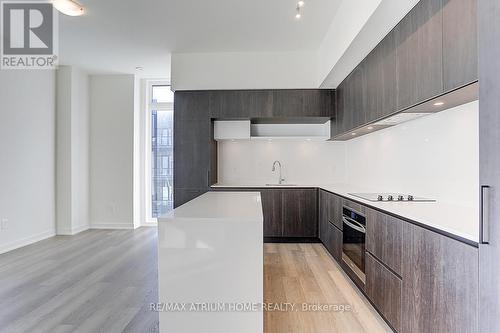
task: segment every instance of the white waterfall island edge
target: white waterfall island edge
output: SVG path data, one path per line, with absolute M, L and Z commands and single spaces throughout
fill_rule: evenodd
M 159 304 L 160 332 L 263 332 L 263 313 L 258 306 L 263 303 L 263 219 L 260 192 L 208 192 L 177 208 L 158 220 Z

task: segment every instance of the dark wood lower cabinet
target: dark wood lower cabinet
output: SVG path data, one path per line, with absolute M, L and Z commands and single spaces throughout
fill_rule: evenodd
M 281 237 L 283 233 L 283 212 L 282 208 L 283 202 L 283 191 L 281 190 L 270 189 L 260 191 L 261 195 L 261 199 L 263 212 L 264 222 L 264 230 L 263 232 L 265 237 Z
M 367 224 L 366 229 L 366 249 L 373 255 L 395 272 L 396 274 L 401 275 L 401 267 L 403 226 L 404 222 L 396 218 L 372 209 L 367 208 L 366 211 Z
M 336 261 L 340 263 L 342 259 L 342 253 L 343 235 L 342 231 L 332 224 L 328 222 L 327 230 L 328 230 L 324 238 L 323 243 L 328 251 Z
M 288 189 L 283 191 L 283 237 L 318 237 L 318 231 L 317 198 L 317 189 Z
M 402 279 L 403 283 L 402 304 L 402 332 L 478 332 L 478 249 L 472 246 L 460 242 L 409 223 L 404 223 Z
M 388 269 L 370 254 L 367 251 L 366 256 L 366 279 L 365 292 L 381 314 L 382 314 L 389 323 L 397 332 L 401 332 L 401 304 L 402 280 Z

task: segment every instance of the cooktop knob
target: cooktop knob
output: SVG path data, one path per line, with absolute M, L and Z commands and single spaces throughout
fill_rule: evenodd
M 394 199 L 395 198 L 391 195 L 388 195 L 387 200 L 389 201 L 393 201 Z
M 404 199 L 403 195 L 398 195 L 398 201 L 403 201 Z
M 379 201 L 383 201 L 383 196 L 382 195 L 378 195 L 377 200 Z
M 408 195 L 408 199 L 407 197 L 408 201 L 413 201 L 414 199 L 414 197 L 412 195 Z

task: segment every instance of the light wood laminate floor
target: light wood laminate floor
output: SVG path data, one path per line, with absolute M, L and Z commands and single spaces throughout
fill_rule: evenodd
M 85 332 L 137 332 L 158 332 L 158 314 L 150 310 L 150 303 L 158 302 L 157 281 L 157 237 L 156 228 L 140 228 L 136 230 L 89 230 L 74 236 L 57 236 L 5 254 L 0 255 L 0 332 Z M 351 305 L 352 311 L 340 312 L 268 311 L 264 319 L 266 333 L 373 332 L 391 331 L 368 302 L 364 299 L 338 267 L 320 244 L 265 244 L 264 272 L 265 302 L 280 303 L 294 303 L 297 308 L 303 303 Z
M 265 244 L 264 249 L 265 254 L 264 259 L 264 302 L 296 304 L 294 311 L 283 312 L 279 311 L 269 311 L 265 313 L 264 324 L 266 333 L 322 333 L 393 332 L 340 268 L 326 251 L 322 244 Z M 326 311 L 302 311 L 302 304 L 312 304 L 333 305 Z M 335 306 L 350 306 L 350 311 L 339 311 Z

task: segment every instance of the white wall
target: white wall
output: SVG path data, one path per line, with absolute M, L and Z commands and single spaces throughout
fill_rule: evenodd
M 135 105 L 134 98 L 135 80 L 134 75 L 91 75 L 90 80 L 90 184 L 90 212 L 92 228 L 134 228 L 134 214 L 133 210 L 134 198 L 134 119 Z
M 8 222 L 4 229 L 0 231 L 0 253 L 21 246 L 55 235 L 55 89 L 55 71 L 43 70 L 30 71 L 26 70 L 15 70 L 9 71 L 1 70 L 0 75 L 0 155 L 2 159 L 0 166 L 0 219 L 7 218 Z
M 271 172 L 272 162 L 279 159 L 282 163 L 286 181 L 290 183 L 309 184 L 348 183 L 369 191 L 384 192 L 407 192 L 465 206 L 477 207 L 479 165 L 478 148 L 478 101 L 422 118 L 345 142 L 301 142 L 259 141 L 219 142 L 219 182 L 229 184 L 255 184 L 276 183 L 278 174 Z
M 384 191 L 409 192 L 443 201 L 469 206 L 476 206 L 478 192 L 479 162 L 478 101 L 428 116 L 362 137 L 348 141 L 346 147 L 348 158 L 346 158 L 347 182 L 365 187 L 369 190 Z
M 65 66 L 60 66 L 57 71 L 56 155 L 56 225 L 58 234 L 71 235 L 89 228 L 89 130 L 88 75 L 84 72 L 75 67 Z
M 173 90 L 233 89 L 314 88 L 319 87 L 317 61 L 317 51 L 296 52 L 224 53 L 173 53 L 171 69 L 172 73 L 171 81 Z
M 345 175 L 344 142 L 283 141 L 275 140 L 271 142 L 256 140 L 254 141 L 219 141 L 219 183 L 236 184 L 257 184 L 276 183 L 278 179 L 278 172 L 272 172 L 272 165 L 275 160 L 279 160 L 282 165 L 283 175 L 287 183 L 310 184 L 344 182 Z

